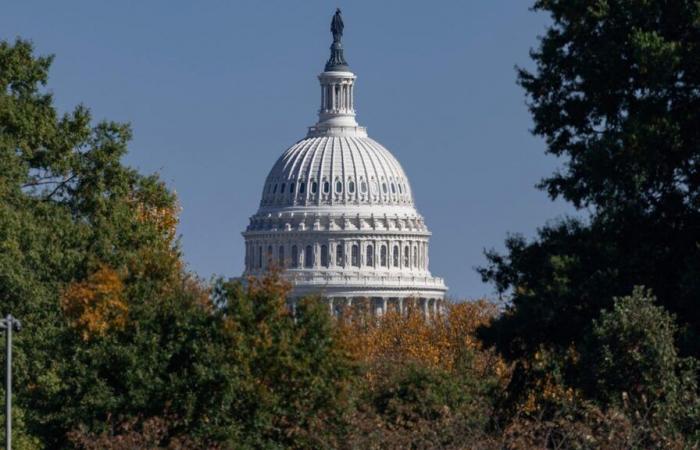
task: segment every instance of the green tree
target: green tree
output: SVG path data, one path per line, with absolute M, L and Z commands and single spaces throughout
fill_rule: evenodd
M 536 64 L 535 71 L 519 70 L 519 80 L 529 98 L 535 133 L 546 139 L 547 152 L 563 159 L 563 167 L 539 185 L 553 198 L 564 198 L 589 217 L 563 219 L 542 227 L 532 242 L 518 236 L 508 237 L 505 254 L 487 251 L 488 265 L 480 270 L 484 279 L 510 295 L 513 303 L 504 316 L 482 332 L 482 337 L 511 358 L 533 355 L 543 344 L 561 352 L 581 342 L 591 321 L 602 308 L 610 308 L 613 297 L 628 294 L 636 284 L 652 288 L 660 304 L 674 314 L 680 325 L 678 341 L 683 354 L 700 355 L 700 281 L 700 126 L 700 4 L 694 0 L 598 0 L 594 1 L 538 0 L 533 9 L 550 13 L 552 21 L 537 50 L 530 53 Z
M 351 366 L 337 342 L 327 310 L 312 300 L 302 301 L 293 319 L 285 308 L 286 287 L 275 277 L 251 283 L 250 287 L 221 282 L 212 290 L 183 269 L 176 233 L 178 209 L 176 198 L 156 176 L 144 176 L 121 163 L 130 139 L 129 125 L 106 122 L 93 124 L 86 106 L 61 116 L 45 88 L 52 58 L 35 56 L 31 43 L 19 39 L 15 43 L 0 42 L 0 303 L 3 313 L 11 312 L 22 320 L 24 328 L 15 341 L 16 442 L 28 448 L 103 448 L 125 442 L 169 448 L 186 441 L 204 447 L 216 444 L 223 448 L 264 447 L 312 447 L 340 414 Z M 149 431 L 142 440 L 134 430 Z
M 62 116 L 54 107 L 52 95 L 44 89 L 52 57 L 35 57 L 31 43 L 18 39 L 15 43 L 0 42 L 0 301 L 3 313 L 11 312 L 22 320 L 25 329 L 16 338 L 16 405 L 24 414 L 24 430 L 30 435 L 41 437 L 44 446 L 59 447 L 64 438 L 68 411 L 86 397 L 84 391 L 73 397 L 68 388 L 71 381 L 61 377 L 62 372 L 81 351 L 78 344 L 86 327 L 74 327 L 62 308 L 61 295 L 73 284 L 85 281 L 102 266 L 119 275 L 108 278 L 120 287 L 118 294 L 127 301 L 166 291 L 167 284 L 181 275 L 177 264 L 179 253 L 172 229 L 167 229 L 161 216 L 176 210 L 175 198 L 156 177 L 140 175 L 120 162 L 131 134 L 128 126 L 111 122 L 92 123 L 88 109 L 82 106 Z M 74 416 L 72 424 L 87 418 Z M 92 389 L 86 381 L 82 388 Z M 93 298 L 116 298 L 99 295 Z M 88 306 L 87 311 L 100 310 Z M 115 390 L 114 398 L 122 394 Z
M 687 436 L 700 429 L 700 401 L 698 397 L 695 373 L 697 364 L 693 358 L 680 358 L 674 345 L 674 334 L 678 331 L 673 317 L 654 303 L 654 296 L 637 286 L 630 296 L 615 299 L 612 309 L 604 311 L 595 321 L 583 347 L 581 363 L 586 369 L 582 373 L 584 380 L 583 386 L 588 392 L 588 397 L 596 399 L 600 404 L 629 410 L 631 417 L 643 417 L 648 423 L 663 427 L 666 433 L 679 433 Z

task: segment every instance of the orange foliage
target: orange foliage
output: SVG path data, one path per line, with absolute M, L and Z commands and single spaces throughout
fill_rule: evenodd
M 94 335 L 102 336 L 112 329 L 122 329 L 126 323 L 128 312 L 127 302 L 124 297 L 124 285 L 118 273 L 109 267 L 102 265 L 99 269 L 88 276 L 87 280 L 71 283 L 64 291 L 61 298 L 61 305 L 63 312 L 68 319 L 71 325 L 80 331 L 83 339 L 88 340 Z
M 412 362 L 449 371 L 460 370 L 467 368 L 482 376 L 494 375 L 505 382 L 510 373 L 504 361 L 491 350 L 483 349 L 475 334 L 477 328 L 489 322 L 498 312 L 495 305 L 486 301 L 475 301 L 448 305 L 444 314 L 429 320 L 425 319 L 421 310 L 413 303 L 409 301 L 407 310 L 403 315 L 394 310 L 390 310 L 380 319 L 372 318 L 361 305 L 345 312 L 343 320 L 339 320 L 339 326 L 348 350 L 355 360 L 371 365 L 380 361 Z M 369 377 L 374 376 L 370 370 Z
M 171 205 L 161 207 L 149 204 L 142 201 L 135 201 L 136 214 L 137 220 L 143 223 L 147 223 L 153 225 L 157 231 L 161 233 L 167 242 L 170 244 L 174 242 L 177 230 L 177 226 L 179 222 L 179 214 L 181 210 L 179 205 L 176 201 Z

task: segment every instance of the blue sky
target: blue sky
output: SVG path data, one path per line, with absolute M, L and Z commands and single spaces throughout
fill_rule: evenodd
M 369 134 L 393 152 L 409 176 L 417 205 L 433 234 L 430 257 L 432 273 L 445 278 L 452 298 L 471 298 L 493 295 L 493 287 L 483 284 L 473 268 L 484 263 L 483 248 L 501 248 L 508 231 L 532 236 L 538 226 L 571 210 L 566 204 L 551 201 L 533 185 L 556 168 L 559 162 L 544 155 L 544 142 L 528 133 L 532 125 L 522 89 L 515 84 L 515 65 L 532 67 L 527 54 L 547 25 L 547 17 L 531 12 L 525 0 L 419 2 L 415 1 L 123 1 L 117 2 L 12 0 L 3 2 L 0 29 L 1 39 L 30 38 L 40 54 L 56 54 L 49 84 L 60 110 L 68 110 L 81 102 L 92 109 L 95 118 L 131 122 L 135 134 L 127 162 L 145 172 L 157 172 L 178 194 L 182 207 L 180 231 L 185 258 L 190 268 L 206 278 L 212 275 L 239 276 L 243 265 L 243 241 L 240 234 L 257 208 L 264 178 L 276 159 L 314 123 L 320 95 L 316 75 L 323 69 L 331 39 L 328 26 L 335 7 L 342 8 L 345 23 L 344 44 L 346 59 L 358 77 L 355 100 L 360 124 L 367 127 Z

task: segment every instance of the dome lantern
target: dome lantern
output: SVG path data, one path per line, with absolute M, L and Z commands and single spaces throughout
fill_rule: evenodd
M 350 70 L 344 56 L 341 42 L 344 26 L 341 15 L 340 9 L 337 9 L 331 23 L 331 32 L 333 36 L 333 42 L 331 46 L 331 55 L 325 66 L 325 70 L 318 76 L 321 87 L 321 105 L 319 111 L 319 119 L 316 125 L 309 128 L 308 136 L 337 135 L 366 135 L 366 130 L 358 125 L 355 119 L 354 100 L 354 84 L 356 77 Z

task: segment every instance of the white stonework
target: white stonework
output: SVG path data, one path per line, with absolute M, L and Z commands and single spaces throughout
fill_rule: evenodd
M 309 129 L 307 136 L 286 150 L 275 164 L 266 179 L 258 212 L 250 218 L 250 223 L 243 235 L 246 247 L 244 276 L 261 276 L 273 265 L 283 269 L 283 275 L 293 284 L 292 299 L 315 293 L 328 298 L 331 305 L 346 304 L 359 297 L 372 299 L 379 315 L 391 306 L 402 308 L 405 299 L 417 298 L 427 315 L 437 311 L 446 291 L 443 279 L 432 276 L 429 270 L 429 233 L 422 216 L 415 210 L 410 184 L 400 164 L 386 148 L 367 136 L 366 129 L 356 123 L 353 95 L 356 76 L 350 71 L 327 70 L 319 75 L 322 91 L 318 122 Z

